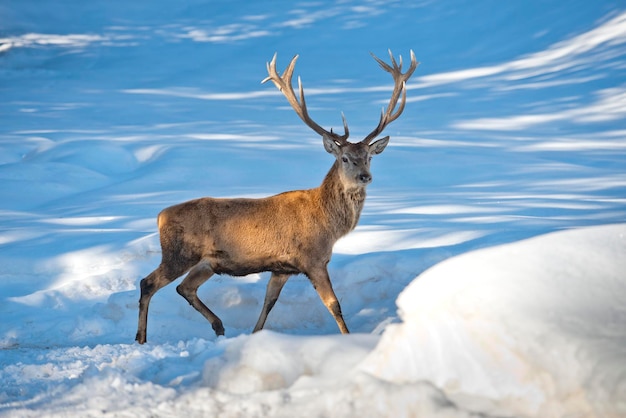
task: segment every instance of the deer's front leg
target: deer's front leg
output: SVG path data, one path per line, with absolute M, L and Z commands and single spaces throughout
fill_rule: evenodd
M 310 273 L 308 276 L 315 289 L 326 307 L 334 318 L 342 334 L 350 333 L 343 318 L 339 302 L 334 292 L 327 269 L 325 268 L 320 268 Z
M 268 283 L 263 307 L 258 320 L 253 331 L 256 332 L 262 329 L 269 313 L 275 304 L 284 285 L 290 276 L 288 275 L 283 275 L 272 273 L 271 277 Z

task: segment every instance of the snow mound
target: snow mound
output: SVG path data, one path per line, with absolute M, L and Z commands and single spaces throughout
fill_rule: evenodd
M 203 375 L 204 387 L 182 397 L 189 403 L 199 404 L 209 397 L 214 403 L 202 408 L 205 413 L 214 413 L 217 409 L 221 417 L 238 417 L 242 416 L 267 417 L 330 416 L 339 417 L 389 417 L 418 416 L 458 418 L 476 416 L 473 413 L 460 409 L 439 389 L 429 382 L 396 383 L 381 379 L 359 370 L 358 366 L 378 342 L 379 337 L 372 334 L 361 334 L 318 336 L 292 336 L 265 330 L 258 333 L 230 340 L 223 354 L 210 359 L 205 363 Z M 178 408 L 187 402 L 177 402 L 170 405 L 172 414 L 179 415 L 186 411 Z
M 559 417 L 568 416 L 594 416 L 611 417 L 626 416 L 626 228 L 625 224 L 558 232 L 502 246 L 470 252 L 447 260 L 424 272 L 401 293 L 397 301 L 403 323 L 388 326 L 378 346 L 361 365 L 361 369 L 383 379 L 397 383 L 408 383 L 426 380 L 443 389 L 450 398 L 470 409 L 521 416 Z
M 308 337 L 284 335 L 265 330 L 248 337 L 242 336 L 228 346 L 223 356 L 213 358 L 206 363 L 204 370 L 204 381 L 210 387 L 224 391 L 241 394 L 279 389 L 290 387 L 296 382 L 300 384 L 310 376 L 337 378 L 336 370 L 349 370 L 365 357 L 374 347 L 378 340 L 377 336 L 366 334 L 355 334 L 354 338 L 344 339 L 341 335 Z

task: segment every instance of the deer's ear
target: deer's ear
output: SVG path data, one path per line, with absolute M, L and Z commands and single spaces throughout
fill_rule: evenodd
M 385 148 L 388 144 L 389 140 L 389 136 L 380 139 L 371 144 L 369 148 L 372 155 L 374 155 L 382 153 Z
M 326 134 L 323 134 L 323 141 L 325 149 L 327 152 L 333 154 L 337 156 L 341 152 L 341 148 L 340 144 Z

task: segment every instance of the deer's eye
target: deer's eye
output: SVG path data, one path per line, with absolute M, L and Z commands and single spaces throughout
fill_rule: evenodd
M 348 161 L 347 157 L 343 156 L 342 159 L 343 162 L 345 163 L 349 162 Z

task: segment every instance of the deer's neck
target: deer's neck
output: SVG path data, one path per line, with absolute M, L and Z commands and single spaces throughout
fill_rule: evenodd
M 339 171 L 338 162 L 335 162 L 328 173 L 319 189 L 321 196 L 321 203 L 328 217 L 331 229 L 335 234 L 337 239 L 346 234 L 355 228 L 359 220 L 366 196 L 366 191 L 365 187 L 346 187 L 342 182 Z

